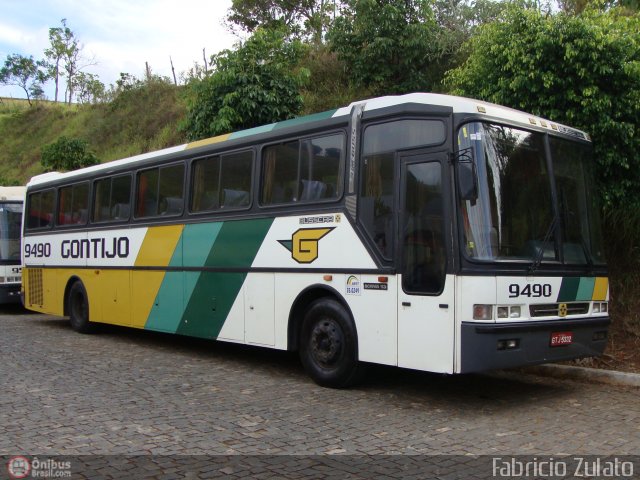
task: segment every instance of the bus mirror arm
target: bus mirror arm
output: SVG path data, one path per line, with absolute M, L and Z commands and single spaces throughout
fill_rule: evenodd
M 456 166 L 456 172 L 459 195 L 462 200 L 470 201 L 474 204 L 478 197 L 478 188 L 477 173 L 472 148 L 467 148 L 454 154 L 454 162 Z

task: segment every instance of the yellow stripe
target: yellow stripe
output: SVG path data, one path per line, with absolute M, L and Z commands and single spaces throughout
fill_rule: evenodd
M 183 225 L 153 227 L 148 229 L 134 266 L 155 266 L 164 267 L 168 265 L 174 253 L 184 227 Z M 132 290 L 132 327 L 143 328 L 151 310 L 165 275 L 165 271 L 133 271 L 131 279 Z
M 603 301 L 607 300 L 608 288 L 608 277 L 597 277 L 595 283 L 593 293 L 592 300 L 597 301 Z
M 157 266 L 164 267 L 168 265 L 173 255 L 177 243 L 181 236 L 184 225 L 173 225 L 169 226 L 153 227 L 148 228 L 146 234 L 135 262 L 135 267 L 150 266 Z
M 201 140 L 187 144 L 186 149 L 191 149 L 222 142 L 227 140 L 231 134 L 229 133 Z

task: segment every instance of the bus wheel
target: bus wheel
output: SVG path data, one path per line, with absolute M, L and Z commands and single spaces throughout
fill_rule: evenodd
M 89 312 L 88 297 L 85 289 L 81 281 L 77 281 L 72 285 L 67 298 L 67 305 L 71 327 L 76 331 L 82 333 L 92 333 L 95 329 L 95 325 L 89 321 Z
M 317 300 L 311 304 L 304 317 L 300 337 L 299 350 L 301 361 L 308 375 L 318 384 L 326 387 L 341 388 L 350 386 L 360 378 L 363 367 L 358 361 L 357 342 L 357 334 L 352 320 L 340 303 L 333 299 L 323 298 Z

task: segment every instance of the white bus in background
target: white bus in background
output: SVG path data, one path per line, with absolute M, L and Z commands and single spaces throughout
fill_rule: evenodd
M 1 304 L 18 302 L 20 299 L 21 277 L 21 224 L 25 191 L 25 187 L 19 186 L 0 186 L 0 300 Z

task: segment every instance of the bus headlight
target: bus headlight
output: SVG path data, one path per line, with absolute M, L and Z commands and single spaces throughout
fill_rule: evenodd
M 497 318 L 521 318 L 521 306 L 497 306 Z
M 474 304 L 473 309 L 473 320 L 493 320 L 493 305 L 479 304 Z

